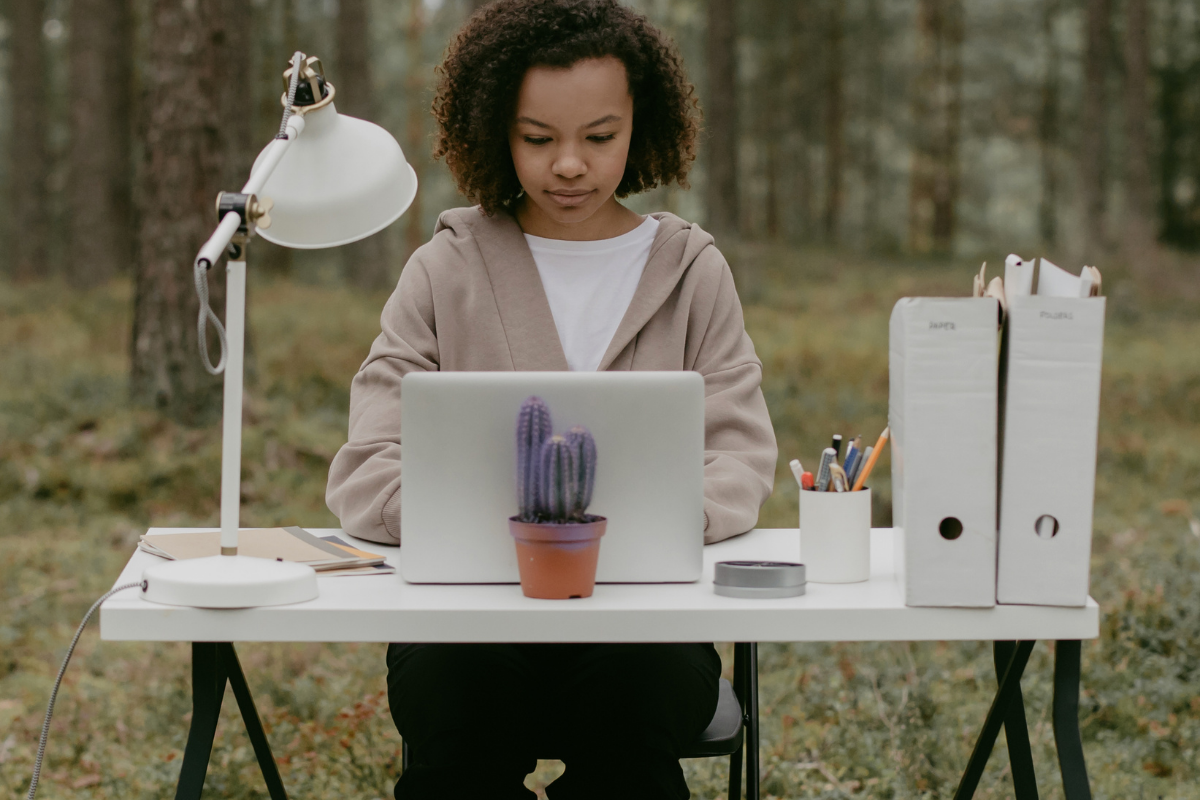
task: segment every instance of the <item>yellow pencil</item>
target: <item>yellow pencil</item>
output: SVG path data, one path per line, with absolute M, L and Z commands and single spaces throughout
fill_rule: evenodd
M 887 441 L 890 433 L 890 428 L 886 427 L 879 437 L 868 461 L 860 471 L 853 487 L 853 491 L 857 491 L 861 490 L 867 478 L 872 470 L 882 451 L 883 447 Z

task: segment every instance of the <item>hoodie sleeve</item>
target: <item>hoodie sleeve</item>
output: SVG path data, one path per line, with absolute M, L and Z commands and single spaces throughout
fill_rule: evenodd
M 351 385 L 348 441 L 337 453 L 331 465 L 326 494 L 327 506 L 340 520 L 345 531 L 355 537 L 390 544 L 400 542 L 401 428 L 401 379 L 409 372 L 439 370 L 439 359 L 432 290 L 425 262 L 433 242 L 415 252 L 402 272 L 397 287 L 382 310 L 381 331 Z
M 772 492 L 778 451 L 775 436 L 761 387 L 762 365 L 745 330 L 742 310 L 729 266 L 716 248 L 709 246 L 699 258 L 708 261 L 705 271 L 716 284 L 715 295 L 706 293 L 713 301 L 692 368 L 701 373 L 705 382 L 705 452 L 704 485 L 706 524 L 704 538 L 706 545 L 749 531 L 757 522 L 760 508 Z

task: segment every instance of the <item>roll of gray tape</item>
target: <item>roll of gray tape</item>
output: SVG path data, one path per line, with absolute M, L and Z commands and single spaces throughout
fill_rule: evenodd
M 783 597 L 804 594 L 806 583 L 805 565 L 799 563 L 766 561 L 728 561 L 716 563 L 714 573 L 714 591 L 721 595 L 743 597 Z

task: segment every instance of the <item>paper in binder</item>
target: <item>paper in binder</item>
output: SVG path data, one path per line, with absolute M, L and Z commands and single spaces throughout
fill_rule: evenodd
M 1029 296 L 1010 298 L 1006 323 L 1001 426 L 1002 447 L 997 590 L 997 601 L 1006 604 L 1085 606 L 1088 593 L 1105 302 L 1103 297 L 1084 298 Z
M 989 607 L 995 605 L 996 558 L 998 335 L 999 305 L 994 298 L 904 298 L 894 306 L 890 323 L 889 368 L 889 422 L 892 440 L 893 522 L 903 538 L 903 547 L 897 547 L 897 572 L 904 582 L 906 603 L 911 606 L 950 606 Z

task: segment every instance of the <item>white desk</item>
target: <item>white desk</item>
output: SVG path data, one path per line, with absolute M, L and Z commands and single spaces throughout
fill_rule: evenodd
M 226 679 L 232 684 L 273 800 L 287 798 L 232 643 L 240 641 L 488 642 L 648 642 L 739 641 L 735 685 L 745 710 L 747 737 L 747 795 L 757 793 L 757 641 L 866 641 L 993 640 L 1000 686 L 954 800 L 971 798 L 1001 725 L 1005 726 L 1017 800 L 1037 797 L 1019 682 L 1035 640 L 1056 639 L 1054 710 L 1055 735 L 1066 800 L 1091 800 L 1078 729 L 1080 640 L 1099 636 L 1099 608 L 1091 597 L 1083 608 L 1000 606 L 988 609 L 906 607 L 894 567 L 892 529 L 872 530 L 872 577 L 864 583 L 835 585 L 809 583 L 804 596 L 767 600 L 721 597 L 712 591 L 713 564 L 725 560 L 798 560 L 798 532 L 793 529 L 758 530 L 705 548 L 703 578 L 692 584 L 600 584 L 591 598 L 553 601 L 524 598 L 518 585 L 417 585 L 404 583 L 399 574 L 357 577 L 319 577 L 320 597 L 306 603 L 258 609 L 215 610 L 162 606 L 143 601 L 137 588 L 117 593 L 100 607 L 102 640 L 193 641 L 193 716 L 176 798 L 200 798 Z M 115 585 L 140 580 L 144 569 L 162 560 L 136 550 Z M 401 548 L 356 541 L 398 567 Z M 181 532 L 185 529 L 151 529 L 152 533 Z
M 758 530 L 705 548 L 703 579 L 693 584 L 599 584 L 591 598 L 555 601 L 525 598 L 517 585 L 418 585 L 405 583 L 398 574 L 360 577 L 319 577 L 320 597 L 307 603 L 258 609 L 210 610 L 164 606 L 142 601 L 136 588 L 117 594 L 100 607 L 102 640 L 181 641 L 528 642 L 614 641 L 629 642 L 750 641 L 864 641 L 1090 639 L 1099 636 L 1099 608 L 1090 597 L 1085 608 L 999 606 L 990 609 L 912 608 L 904 606 L 903 587 L 894 579 L 891 529 L 872 531 L 872 576 L 868 582 L 841 585 L 809 583 L 804 596 L 771 600 L 738 599 L 716 595 L 712 590 L 713 563 L 724 560 L 798 560 L 798 533 L 793 529 Z M 139 550 L 131 558 L 116 584 L 140 580 L 143 569 L 162 560 Z M 398 566 L 401 549 L 347 538 L 365 549 L 386 555 L 389 562 Z M 168 533 L 178 529 L 153 529 L 151 533 Z

